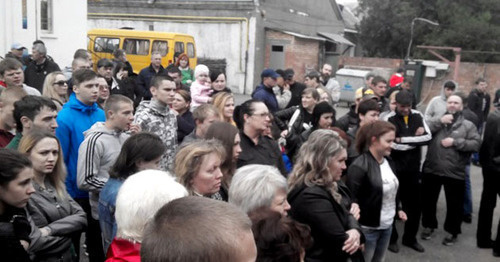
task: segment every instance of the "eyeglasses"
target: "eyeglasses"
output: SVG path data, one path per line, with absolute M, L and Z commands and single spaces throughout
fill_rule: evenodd
M 270 115 L 270 113 L 268 112 L 264 112 L 266 113 L 254 114 L 252 115 L 255 116 L 262 117 L 263 118 L 271 116 Z
M 67 81 L 57 81 L 59 82 L 54 82 L 53 85 L 57 85 L 62 86 L 67 84 Z

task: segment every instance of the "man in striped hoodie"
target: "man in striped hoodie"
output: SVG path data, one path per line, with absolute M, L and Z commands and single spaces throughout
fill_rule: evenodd
M 132 124 L 133 118 L 133 101 L 122 95 L 111 95 L 106 102 L 104 109 L 107 121 L 94 123 L 91 128 L 84 132 L 85 138 L 81 144 L 78 151 L 77 174 L 77 185 L 80 190 L 89 191 L 89 200 L 91 212 L 91 216 L 87 215 L 89 229 L 92 228 L 93 234 L 88 237 L 87 245 L 92 245 L 92 248 L 100 249 L 99 253 L 104 257 L 106 251 L 102 251 L 102 246 L 101 233 L 98 218 L 98 206 L 99 194 L 109 177 L 108 171 L 114 163 L 120 152 L 123 144 L 129 136 L 128 131 L 134 133 L 141 129 Z
M 108 171 L 114 163 L 120 152 L 122 146 L 126 139 L 130 136 L 128 131 L 134 132 L 138 131 L 138 126 L 132 125 L 133 119 L 133 101 L 122 95 L 113 95 L 108 98 L 105 106 L 106 122 L 96 122 L 89 130 L 84 132 L 85 138 L 79 148 L 77 171 L 77 185 L 80 190 L 89 191 L 90 203 L 92 210 L 92 217 L 97 220 L 98 218 L 98 213 L 97 209 L 98 205 L 99 194 L 109 177 Z

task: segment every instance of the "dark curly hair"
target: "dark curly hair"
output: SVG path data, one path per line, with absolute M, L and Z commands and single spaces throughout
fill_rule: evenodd
M 257 261 L 262 262 L 299 262 L 306 249 L 312 246 L 312 239 L 309 226 L 295 221 L 287 217 L 282 217 L 280 213 L 273 211 L 268 208 L 261 208 L 249 213 L 249 216 L 252 221 L 252 228 L 257 248 Z

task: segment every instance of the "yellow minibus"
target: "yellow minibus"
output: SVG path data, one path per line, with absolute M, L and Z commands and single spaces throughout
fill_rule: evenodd
M 128 60 L 131 64 L 135 73 L 139 73 L 140 70 L 150 65 L 151 61 L 151 52 L 158 51 L 162 56 L 162 65 L 165 67 L 174 62 L 174 53 L 178 52 L 187 54 L 189 58 L 189 65 L 193 70 L 197 63 L 196 48 L 193 36 L 187 34 L 167 32 L 144 31 L 140 31 L 124 29 L 93 29 L 88 31 L 88 50 L 92 55 L 95 67 L 98 60 L 102 58 L 113 59 L 113 52 L 117 49 L 121 49 L 125 50 Z

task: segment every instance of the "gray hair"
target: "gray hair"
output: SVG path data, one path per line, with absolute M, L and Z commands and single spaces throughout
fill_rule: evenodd
M 117 237 L 139 242 L 142 242 L 144 229 L 146 225 L 159 209 L 164 205 L 175 199 L 187 196 L 187 190 L 180 184 L 174 180 L 168 172 L 156 170 L 144 170 L 133 175 L 126 179 L 119 191 L 116 202 L 116 210 L 115 215 L 117 227 Z
M 153 59 L 153 56 L 158 55 L 162 56 L 160 55 L 162 54 L 158 51 L 152 51 L 151 55 L 151 59 Z
M 47 50 L 45 46 L 46 45 L 40 44 L 36 44 L 33 46 L 33 50 L 37 51 L 39 53 L 44 56 L 46 56 L 47 52 Z
M 272 166 L 252 164 L 254 165 L 248 165 L 238 169 L 233 177 L 229 191 L 229 202 L 239 207 L 245 212 L 247 213 L 262 207 L 270 207 L 277 191 L 281 189 L 287 191 L 287 183 L 285 177 L 282 176 L 278 169 Z

